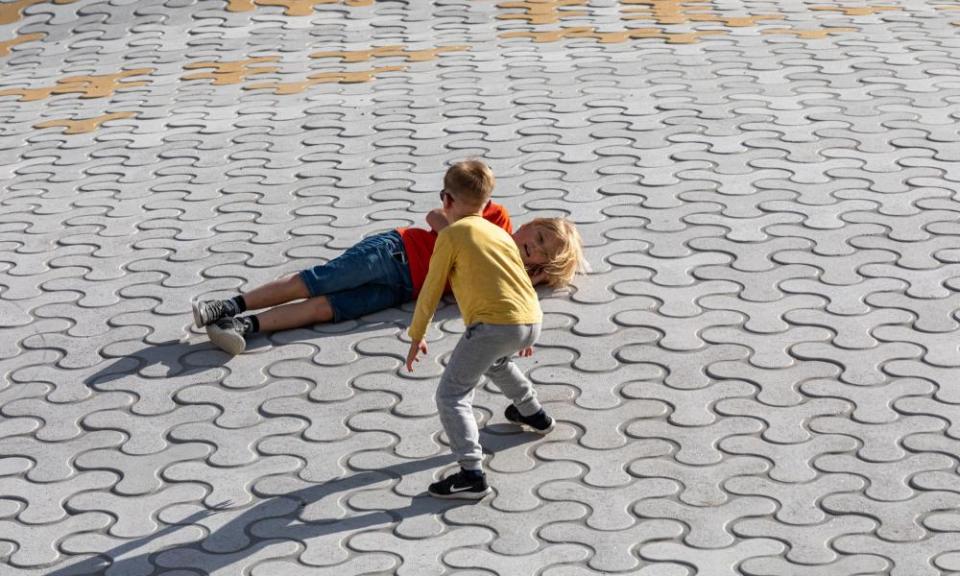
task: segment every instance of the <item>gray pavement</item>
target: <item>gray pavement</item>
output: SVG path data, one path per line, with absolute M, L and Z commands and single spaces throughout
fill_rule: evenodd
M 0 15 L 0 575 L 472 575 L 807 576 L 960 574 L 960 196 L 960 4 L 953 0 L 747 1 L 705 0 L 451 0 L 5 1 Z M 400 370 L 412 305 L 349 322 L 257 337 L 245 354 L 230 359 L 191 326 L 190 299 L 233 293 L 328 259 L 368 234 L 425 222 L 448 163 L 471 155 L 486 159 L 499 177 L 496 195 L 520 224 L 536 216 L 569 216 L 583 233 L 592 270 L 567 291 L 542 293 L 546 328 L 535 356 L 520 361 L 560 425 L 543 440 L 504 421 L 505 398 L 485 387 L 476 399 L 494 494 L 477 505 L 432 501 L 425 485 L 453 469 L 432 400 L 437 378 L 464 325 L 448 300 L 430 333 L 431 355 L 413 375 Z

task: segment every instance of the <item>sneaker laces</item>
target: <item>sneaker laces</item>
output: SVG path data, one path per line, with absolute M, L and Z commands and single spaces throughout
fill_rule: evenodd
M 218 320 L 228 315 L 223 300 L 215 300 L 213 301 L 209 301 L 205 303 L 206 310 L 210 317 Z
M 232 317 L 236 316 L 239 312 L 235 303 L 230 300 L 212 300 L 204 302 L 205 311 L 209 316 L 211 321 L 219 321 L 220 319 Z

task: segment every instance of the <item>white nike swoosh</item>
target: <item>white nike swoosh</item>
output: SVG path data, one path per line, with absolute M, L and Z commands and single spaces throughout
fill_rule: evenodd
M 471 486 L 465 486 L 460 488 L 452 487 L 450 489 L 450 493 L 454 493 L 463 492 L 468 490 L 472 488 Z

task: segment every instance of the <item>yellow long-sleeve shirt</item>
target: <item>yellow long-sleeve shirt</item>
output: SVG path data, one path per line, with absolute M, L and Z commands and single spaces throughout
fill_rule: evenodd
M 419 295 L 412 323 L 408 332 L 414 342 L 423 339 L 448 280 L 451 286 L 465 324 L 484 323 L 506 325 L 541 323 L 542 315 L 537 296 L 522 262 L 517 246 L 510 235 L 502 229 L 478 216 L 467 216 L 448 226 L 439 233 L 424 284 Z

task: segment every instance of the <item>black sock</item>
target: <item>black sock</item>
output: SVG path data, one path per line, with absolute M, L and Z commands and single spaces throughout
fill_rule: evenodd
M 234 306 L 235 306 L 236 312 L 234 315 L 242 313 L 247 310 L 247 306 L 244 298 L 241 294 L 230 299 Z
M 242 334 L 244 336 L 257 333 L 260 329 L 259 320 L 255 315 L 248 316 L 239 318 L 242 326 Z
M 465 478 L 471 480 L 478 480 L 484 476 L 483 470 L 469 470 L 461 468 L 462 473 Z

